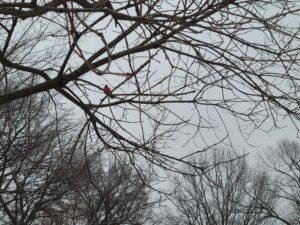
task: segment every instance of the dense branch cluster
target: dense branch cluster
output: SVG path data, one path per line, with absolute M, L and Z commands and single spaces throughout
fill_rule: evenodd
M 163 224 L 233 225 L 238 224 L 279 224 L 294 225 L 299 224 L 300 181 L 299 144 L 284 142 L 271 152 L 264 164 L 271 173 L 250 169 L 242 156 L 211 152 L 219 152 L 218 144 L 232 144 L 233 125 L 237 128 L 246 140 L 256 130 L 268 130 L 280 127 L 282 120 L 288 119 L 299 132 L 300 111 L 299 52 L 300 46 L 299 23 L 300 1 L 221 0 L 49 0 L 0 0 L 0 224 L 28 225 L 33 224 L 62 225 L 101 224 L 105 225 L 142 224 L 149 222 L 157 195 L 161 207 L 165 196 L 173 203 L 175 211 L 164 211 Z M 176 171 L 173 190 L 164 190 L 159 182 Z M 181 150 L 183 134 L 185 140 L 191 140 L 189 152 L 182 151 L 177 155 L 167 150 Z M 286 210 L 277 204 L 282 203 L 290 207 Z M 160 220 L 151 220 L 158 225 Z M 153 196 L 150 190 L 157 190 Z
M 300 144 L 296 142 L 282 141 L 274 148 L 270 148 L 262 158 L 264 162 L 253 168 L 248 165 L 246 157 L 228 149 L 213 148 L 197 157 L 191 155 L 179 172 L 170 178 L 168 188 L 156 189 L 161 174 L 153 173 L 152 166 L 142 165 L 138 168 L 128 155 L 114 152 L 107 152 L 98 141 L 78 134 L 78 126 L 74 120 L 56 109 L 47 95 L 40 94 L 21 99 L 0 106 L 0 224 L 27 225 L 128 225 L 156 224 L 167 225 L 234 225 L 238 224 L 251 225 L 298 225 L 300 221 L 299 215 L 300 189 Z
M 208 172 L 209 180 L 204 176 L 200 174 L 192 166 L 186 167 L 187 172 L 194 175 L 177 176 L 173 179 L 174 193 L 172 200 L 175 208 L 166 210 L 163 224 L 174 225 L 178 224 L 201 225 L 234 225 L 238 224 L 249 225 L 295 225 L 300 223 L 299 211 L 300 171 L 300 147 L 299 143 L 285 140 L 279 143 L 275 148 L 271 148 L 266 151 L 265 161 L 258 163 L 259 167 L 251 167 L 245 158 L 234 160 L 236 156 L 233 152 L 227 149 L 219 149 L 213 153 L 207 154 L 206 160 L 210 160 L 214 162 L 215 168 Z M 197 163 L 203 163 L 204 158 L 199 158 Z
M 44 0 L 36 1 L 9 1 L 0 3 L 1 47 L 0 54 L 1 70 L 1 84 L 5 86 L 8 80 L 17 80 L 19 85 L 0 96 L 0 105 L 5 103 L 36 94 L 48 92 L 49 96 L 59 94 L 84 112 L 87 119 L 81 134 L 98 138 L 105 148 L 137 153 L 157 164 L 161 164 L 160 159 L 166 160 L 158 151 L 175 132 L 184 126 L 188 126 L 205 139 L 205 130 L 221 130 L 225 138 L 228 124 L 224 120 L 224 113 L 229 112 L 236 120 L 243 134 L 247 134 L 258 128 L 267 129 L 278 126 L 280 119 L 288 117 L 297 125 L 299 118 L 299 25 L 293 22 L 299 20 L 299 4 L 294 1 L 247 1 L 243 0 L 207 1 L 132 0 L 127 1 L 107 0 L 92 1 L 88 0 Z M 188 109 L 193 110 L 193 116 L 175 108 L 179 104 L 189 104 Z M 109 85 L 116 98 L 112 99 L 102 91 L 105 84 Z M 245 123 L 249 126 L 244 130 Z
M 149 179 L 143 182 L 125 157 L 121 158 L 109 156 L 91 145 L 85 145 L 83 140 L 76 140 L 76 127 L 68 117 L 60 115 L 56 117 L 52 114 L 49 100 L 44 96 L 40 98 L 34 97 L 26 98 L 0 107 L 0 224 L 28 225 L 32 224 L 59 225 L 71 224 L 76 225 L 109 224 L 113 225 L 120 224 L 143 224 L 151 214 L 151 205 L 146 185 L 149 185 Z

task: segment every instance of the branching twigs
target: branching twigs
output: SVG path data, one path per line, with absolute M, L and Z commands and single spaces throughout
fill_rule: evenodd
M 76 106 L 86 117 L 86 121 L 94 130 L 83 130 L 81 136 L 90 131 L 89 138 L 98 140 L 105 149 L 127 152 L 132 158 L 132 163 L 138 163 L 135 154 L 142 156 L 146 160 L 165 169 L 180 157 L 170 156 L 168 166 L 163 165 L 166 155 L 163 148 L 169 148 L 167 140 L 173 140 L 178 132 L 189 133 L 189 140 L 199 141 L 198 136 L 202 138 L 200 145 L 215 146 L 209 142 L 217 143 L 226 142 L 221 137 L 230 137 L 231 130 L 227 115 L 234 117 L 239 130 L 246 137 L 257 129 L 270 129 L 263 126 L 270 122 L 276 127 L 281 119 L 288 117 L 298 126 L 300 104 L 299 97 L 299 28 L 292 24 L 286 24 L 287 20 L 297 21 L 299 10 L 291 2 L 226 0 L 208 1 L 189 0 L 177 1 L 165 0 L 143 1 L 113 1 L 101 0 L 97 2 L 86 0 L 55 0 L 41 2 L 22 2 L 0 3 L 1 49 L 0 53 L 1 71 L 1 84 L 6 85 L 11 80 L 18 80 L 18 86 L 0 96 L 0 105 L 40 93 L 54 91 Z M 109 86 L 113 95 L 105 94 L 103 88 L 105 84 Z M 33 77 L 34 82 L 26 82 Z M 117 20 L 117 27 L 112 21 Z

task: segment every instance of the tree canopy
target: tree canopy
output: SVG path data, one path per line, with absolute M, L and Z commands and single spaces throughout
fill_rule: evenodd
M 35 95 L 30 97 L 23 98 L 0 106 L 0 224 L 23 225 L 39 224 L 56 225 L 64 225 L 68 224 L 79 225 L 106 224 L 104 225 L 142 224 L 149 219 L 152 211 L 152 205 L 147 187 L 150 186 L 150 179 L 141 179 L 125 155 L 121 158 L 109 156 L 97 148 L 97 145 L 86 144 L 84 139 L 77 140 L 77 125 L 66 115 L 60 114 L 56 117 L 51 114 L 48 96 L 42 95 Z
M 56 103 L 54 96 L 60 96 L 74 107 L 74 118 L 78 112 L 83 112 L 84 118 L 79 136 L 91 141 L 98 140 L 101 149 L 112 151 L 126 152 L 134 165 L 146 160 L 152 164 L 171 170 L 174 160 L 185 162 L 186 158 L 177 158 L 162 151 L 175 134 L 187 128 L 191 138 L 200 137 L 207 147 L 223 141 L 230 135 L 229 124 L 235 121 L 245 138 L 257 129 L 271 129 L 278 126 L 281 119 L 289 118 L 299 129 L 299 36 L 299 1 L 207 0 L 183 0 L 179 1 L 167 0 L 102 0 L 96 1 L 86 0 L 1 1 L 0 6 L 1 45 L 0 54 L 0 77 L 2 86 L 6 87 L 11 79 L 18 85 L 2 93 L 0 97 L 0 105 L 41 93 L 46 93 L 58 110 L 64 107 Z M 207 135 L 215 137 L 211 143 L 207 141 Z M 103 90 L 106 84 L 111 91 Z M 227 120 L 228 114 L 233 119 Z

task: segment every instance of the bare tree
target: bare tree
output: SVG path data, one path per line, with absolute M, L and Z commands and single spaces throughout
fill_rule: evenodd
M 142 181 L 130 164 L 123 161 L 119 161 L 112 162 L 108 165 L 103 164 L 104 159 L 91 159 L 89 163 L 93 165 L 86 166 L 87 170 L 85 175 L 85 179 L 75 180 L 73 181 L 77 182 L 72 184 L 75 203 L 78 207 L 73 209 L 73 218 L 78 218 L 78 223 L 73 224 L 84 224 L 93 225 L 91 224 L 116 225 L 131 224 L 135 225 L 144 224 L 146 220 L 150 219 L 153 204 L 149 201 L 149 189 L 147 192 L 147 187 Z
M 98 138 L 102 144 L 102 149 L 125 151 L 130 155 L 132 162 L 138 164 L 133 155 L 139 154 L 152 163 L 170 170 L 173 164 L 167 161 L 176 159 L 158 150 L 165 146 L 165 141 L 184 126 L 188 126 L 205 140 L 206 131 L 213 130 L 221 142 L 226 135 L 220 136 L 218 127 L 229 135 L 225 113 L 232 115 L 244 134 L 252 133 L 254 129 L 263 128 L 270 120 L 276 128 L 280 119 L 288 117 L 297 125 L 299 118 L 299 82 L 298 78 L 299 66 L 299 26 L 291 22 L 299 20 L 299 1 L 211 0 L 184 0 L 180 1 L 164 0 L 130 0 L 126 1 L 106 0 L 52 0 L 26 1 L 0 2 L 1 28 L 0 72 L 3 83 L 9 78 L 21 81 L 22 85 L 0 96 L 0 105 L 9 102 L 39 93 L 59 94 L 83 111 L 86 117 L 86 122 L 80 134 L 93 139 Z M 186 104 L 195 112 L 193 117 L 187 115 L 186 111 L 175 107 L 179 104 Z M 105 83 L 112 91 L 103 92 Z M 34 77 L 35 82 L 26 82 Z M 242 123 L 247 123 L 247 131 Z
M 249 222 L 252 218 L 253 211 L 259 217 L 262 224 L 267 224 L 282 225 L 282 221 L 279 220 L 275 217 L 270 215 L 276 215 L 276 210 L 282 207 L 282 202 L 275 197 L 278 190 L 273 186 L 274 182 L 273 176 L 268 172 L 262 169 L 253 169 L 252 173 L 251 182 L 243 189 L 248 197 L 249 201 L 246 206 L 245 217 L 249 219 Z
M 62 122 L 65 118 L 61 117 L 53 119 L 49 116 L 48 105 L 48 99 L 43 96 L 37 97 L 38 96 L 21 99 L 13 103 L 1 105 L 0 110 L 0 119 L 1 123 L 0 140 L 0 204 L 1 224 L 12 224 L 16 225 L 23 224 L 31 224 L 39 217 L 46 206 L 62 198 L 67 190 L 65 182 L 62 177 L 66 170 L 65 161 L 67 156 L 62 152 L 69 147 L 68 142 L 72 128 L 67 121 Z M 60 139 L 63 133 L 64 139 Z
M 280 142 L 279 142 L 275 148 L 270 148 L 266 154 L 265 160 L 265 164 L 275 178 L 274 179 L 270 186 L 269 184 L 267 195 L 268 194 L 272 199 L 278 203 L 275 205 L 271 205 L 261 196 L 256 197 L 258 201 L 261 205 L 266 211 L 266 216 L 273 218 L 280 224 L 290 225 L 294 225 L 299 224 L 300 220 L 299 215 L 300 195 L 299 197 L 300 189 L 300 147 L 299 143 L 293 141 L 285 140 Z
M 76 160 L 71 167 L 70 173 L 72 174 L 67 181 L 68 183 L 67 193 L 59 201 L 55 201 L 46 208 L 43 213 L 43 217 L 37 220 L 37 224 L 58 225 L 70 224 L 75 225 L 120 225 L 131 224 L 136 225 L 143 224 L 151 218 L 152 209 L 154 204 L 150 202 L 149 189 L 147 192 L 147 187 L 141 180 L 129 163 L 122 161 L 103 160 L 103 155 L 100 160 L 94 156 L 87 164 L 86 160 L 82 157 Z
M 82 139 L 78 139 L 75 132 L 76 125 L 67 116 L 61 115 L 52 116 L 51 113 L 57 113 L 47 95 L 38 95 L 21 99 L 0 106 L 0 224 L 24 225 L 37 224 L 53 225 L 74 224 L 86 225 L 99 224 L 107 225 L 112 224 L 142 224 L 151 213 L 152 205 L 149 201 L 149 192 L 146 187 L 150 183 L 143 183 L 140 178 L 126 160 L 126 155 L 121 159 L 105 158 L 103 153 L 90 144 L 89 152 L 84 148 L 88 146 Z M 143 182 L 150 182 L 145 178 Z
M 300 174 L 300 146 L 298 142 L 285 140 L 278 143 L 274 148 L 270 147 L 265 153 L 264 161 L 257 164 L 258 168 L 252 168 L 247 165 L 245 157 L 236 160 L 236 156 L 229 152 L 219 150 L 212 155 L 210 153 L 210 159 L 204 157 L 196 160 L 197 164 L 203 165 L 209 161 L 213 162 L 214 167 L 206 173 L 197 170 L 191 166 L 187 167 L 185 171 L 187 175 L 175 176 L 174 183 L 174 195 L 171 199 L 175 209 L 167 211 L 165 215 L 163 224 L 191 224 L 215 225 L 219 224 L 233 225 L 237 224 L 250 225 L 258 224 L 294 225 L 299 224 L 299 202 L 300 184 L 299 180 Z
M 266 174 L 259 173 L 254 176 L 249 166 L 247 165 L 245 157 L 236 159 L 236 155 L 229 150 L 219 150 L 209 155 L 207 160 L 214 162 L 214 168 L 205 174 L 196 170 L 191 166 L 186 169 L 187 173 L 191 175 L 176 176 L 174 180 L 174 195 L 171 201 L 175 207 L 174 211 L 167 211 L 164 224 L 208 225 L 235 225 L 239 224 L 248 225 L 252 225 L 271 224 L 270 220 L 268 220 L 264 213 L 264 209 L 256 200 L 254 196 L 259 196 L 264 195 L 265 198 L 266 189 L 263 187 L 270 187 L 261 183 L 269 184 Z M 197 162 L 201 164 L 205 162 L 203 159 L 198 159 Z

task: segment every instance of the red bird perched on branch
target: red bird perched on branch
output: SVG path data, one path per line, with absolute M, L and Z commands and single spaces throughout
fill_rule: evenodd
M 113 95 L 111 90 L 107 84 L 103 87 L 105 88 L 103 89 L 105 94 L 112 98 L 116 97 Z

